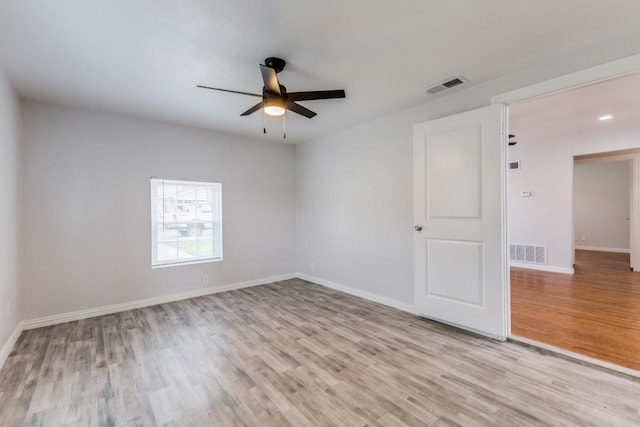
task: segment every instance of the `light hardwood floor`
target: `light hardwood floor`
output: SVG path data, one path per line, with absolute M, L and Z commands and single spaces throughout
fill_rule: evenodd
M 94 425 L 146 425 L 189 426 L 228 425 L 259 426 L 420 426 L 613 425 L 640 425 L 640 383 L 511 343 L 501 343 L 474 336 L 412 315 L 296 279 L 95 318 L 24 332 L 0 373 L 0 420 L 3 425 L 89 426 Z
M 541 272 L 523 269 L 511 268 L 511 295 L 512 333 L 636 370 L 640 370 L 640 274 L 629 271 L 629 254 L 577 250 L 576 255 L 575 275 Z

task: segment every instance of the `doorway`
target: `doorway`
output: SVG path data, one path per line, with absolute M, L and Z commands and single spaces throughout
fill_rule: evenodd
M 573 161 L 575 156 L 591 155 L 613 150 L 634 150 L 638 129 L 632 137 L 619 134 L 602 137 L 590 118 L 581 128 L 581 136 L 571 144 L 567 144 L 567 124 L 572 120 L 552 97 L 584 87 L 587 95 L 577 104 L 582 112 L 597 104 L 589 90 L 618 77 L 640 78 L 640 54 L 495 96 L 492 101 L 498 114 L 486 122 L 494 130 L 498 124 L 503 135 L 492 135 L 487 141 L 501 141 L 500 147 L 492 142 L 485 146 L 481 116 L 484 108 L 414 125 L 414 264 L 415 312 L 419 315 L 499 339 L 528 340 L 518 336 L 516 295 L 514 272 L 522 271 L 523 295 L 533 286 L 560 291 L 560 296 L 575 294 L 572 280 L 581 276 L 574 271 L 574 236 L 572 195 L 573 183 Z M 459 163 L 462 178 L 486 170 L 479 165 L 496 156 L 502 157 L 501 175 L 478 173 L 477 179 L 466 182 L 463 207 L 474 206 L 462 213 L 451 210 L 451 203 L 437 203 L 441 194 L 457 195 L 446 185 L 459 182 L 458 176 L 442 180 L 435 179 L 441 170 L 449 170 L 452 163 Z M 500 227 L 485 227 L 486 236 L 440 237 L 434 233 L 453 229 L 444 222 L 460 224 L 470 219 L 481 219 L 485 208 L 501 219 Z M 554 111 L 543 124 L 520 129 L 513 139 L 507 139 L 508 129 L 516 129 L 518 105 L 534 106 L 529 113 L 541 115 Z M 591 359 L 577 348 L 565 350 L 554 344 L 548 345 L 538 338 L 528 339 L 531 344 L 605 366 L 601 359 Z M 485 237 L 501 242 L 493 251 L 502 254 L 488 265 L 482 265 Z M 634 220 L 640 216 L 633 206 L 630 252 L 639 254 L 640 234 Z M 470 280 L 449 280 L 465 275 L 455 267 L 461 258 L 477 267 Z M 544 298 L 530 308 L 530 319 L 550 319 L 543 310 L 551 306 Z M 468 192 L 482 187 L 493 189 L 500 194 L 499 202 L 486 204 L 478 197 L 483 191 Z M 617 116 L 616 123 L 640 124 L 640 107 Z M 430 299 L 457 303 L 456 310 L 465 311 L 454 319 L 453 309 L 442 315 Z M 633 153 L 632 182 L 640 183 L 640 154 Z M 618 89 L 634 100 L 640 98 L 640 83 Z M 500 316 L 500 323 L 494 332 L 484 324 L 492 316 Z M 610 305 L 631 303 L 628 312 L 640 314 L 631 298 L 623 301 L 609 301 Z M 547 332 L 549 336 L 558 335 L 556 326 L 538 326 L 534 330 Z M 563 280 L 571 285 L 568 289 L 546 281 L 547 276 Z M 514 218 L 525 223 L 520 238 L 515 233 Z M 482 321 L 463 317 L 475 310 L 485 316 Z M 532 157 L 527 151 L 536 151 L 535 139 L 545 147 Z M 518 269 L 513 256 L 521 257 L 527 268 Z M 624 280 L 640 280 L 640 275 L 628 271 Z M 511 212 L 518 203 L 520 210 L 519 215 L 507 214 L 507 205 Z M 519 189 L 511 176 L 517 172 L 521 178 Z M 443 269 L 427 269 L 430 259 Z M 603 272 L 604 282 L 596 285 L 605 288 L 610 276 Z M 634 331 L 622 338 L 640 337 L 640 331 Z M 640 201 L 639 184 L 631 196 Z M 489 157 L 480 154 L 479 146 L 489 150 Z M 632 267 L 640 266 L 634 255 L 630 261 Z M 449 212 L 439 212 L 439 206 L 449 206 Z M 463 257 L 457 257 L 464 248 L 470 249 Z M 440 220 L 428 226 L 423 226 L 431 219 Z M 437 183 L 436 187 L 426 190 L 428 183 Z M 429 156 L 430 150 L 438 151 L 438 156 Z M 633 375 L 640 375 L 640 368 L 634 368 Z M 519 150 L 522 159 L 513 158 Z M 540 203 L 545 197 L 553 203 Z M 490 268 L 491 277 L 482 271 Z M 602 118 L 602 126 L 611 123 Z M 640 325 L 640 321 L 631 320 L 633 325 Z M 614 365 L 619 370 L 626 370 L 621 365 Z M 439 125 L 446 127 L 433 133 Z M 628 289 L 638 288 L 634 282 Z M 628 131 L 628 125 L 618 128 Z M 554 131 L 545 137 L 541 133 Z M 454 155 L 461 150 L 466 155 Z M 464 145 L 475 149 L 466 151 Z M 517 196 L 506 194 L 515 191 Z
M 593 263 L 597 264 L 598 258 L 614 259 L 618 260 L 617 265 L 625 270 L 631 269 L 630 257 L 631 247 L 631 204 L 633 182 L 631 178 L 632 166 L 632 157 L 609 152 L 609 155 L 592 157 L 584 156 L 574 159 L 573 213 L 574 217 L 574 266 Z M 621 254 L 607 256 L 611 253 Z
M 511 337 L 545 344 L 584 356 L 640 371 L 640 280 L 640 274 L 631 272 L 630 267 L 637 267 L 637 164 L 640 128 L 638 99 L 640 83 L 640 72 L 512 104 L 509 115 L 511 142 L 515 142 L 508 150 L 509 169 L 507 197 L 510 252 Z M 541 256 L 517 258 L 529 248 L 540 248 Z

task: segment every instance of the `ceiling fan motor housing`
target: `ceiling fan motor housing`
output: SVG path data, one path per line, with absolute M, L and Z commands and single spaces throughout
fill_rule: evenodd
M 276 97 L 280 99 L 286 100 L 287 98 L 287 91 L 285 86 L 281 85 L 279 85 L 279 90 L 280 88 L 281 96 L 276 93 L 269 90 L 265 87 L 263 87 L 263 97 L 264 99 L 272 97 Z

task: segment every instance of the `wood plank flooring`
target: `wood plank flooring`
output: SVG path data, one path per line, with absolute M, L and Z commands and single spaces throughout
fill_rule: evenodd
M 519 345 L 481 338 L 396 310 L 296 279 L 263 286 L 212 295 L 24 332 L 0 373 L 0 424 L 4 426 L 36 425 L 49 426 L 234 426 L 520 426 L 525 425 L 636 426 L 640 424 L 640 382 L 547 355 Z
M 515 268 L 511 268 L 511 306 L 513 334 L 539 341 L 585 355 L 640 371 L 640 274 L 629 271 L 629 254 L 577 250 L 576 255 L 576 275 L 541 272 Z

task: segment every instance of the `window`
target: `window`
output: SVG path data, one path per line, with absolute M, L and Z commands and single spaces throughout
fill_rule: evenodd
M 160 266 L 199 262 L 222 260 L 221 183 L 151 179 L 151 214 L 152 236 L 152 266 Z

